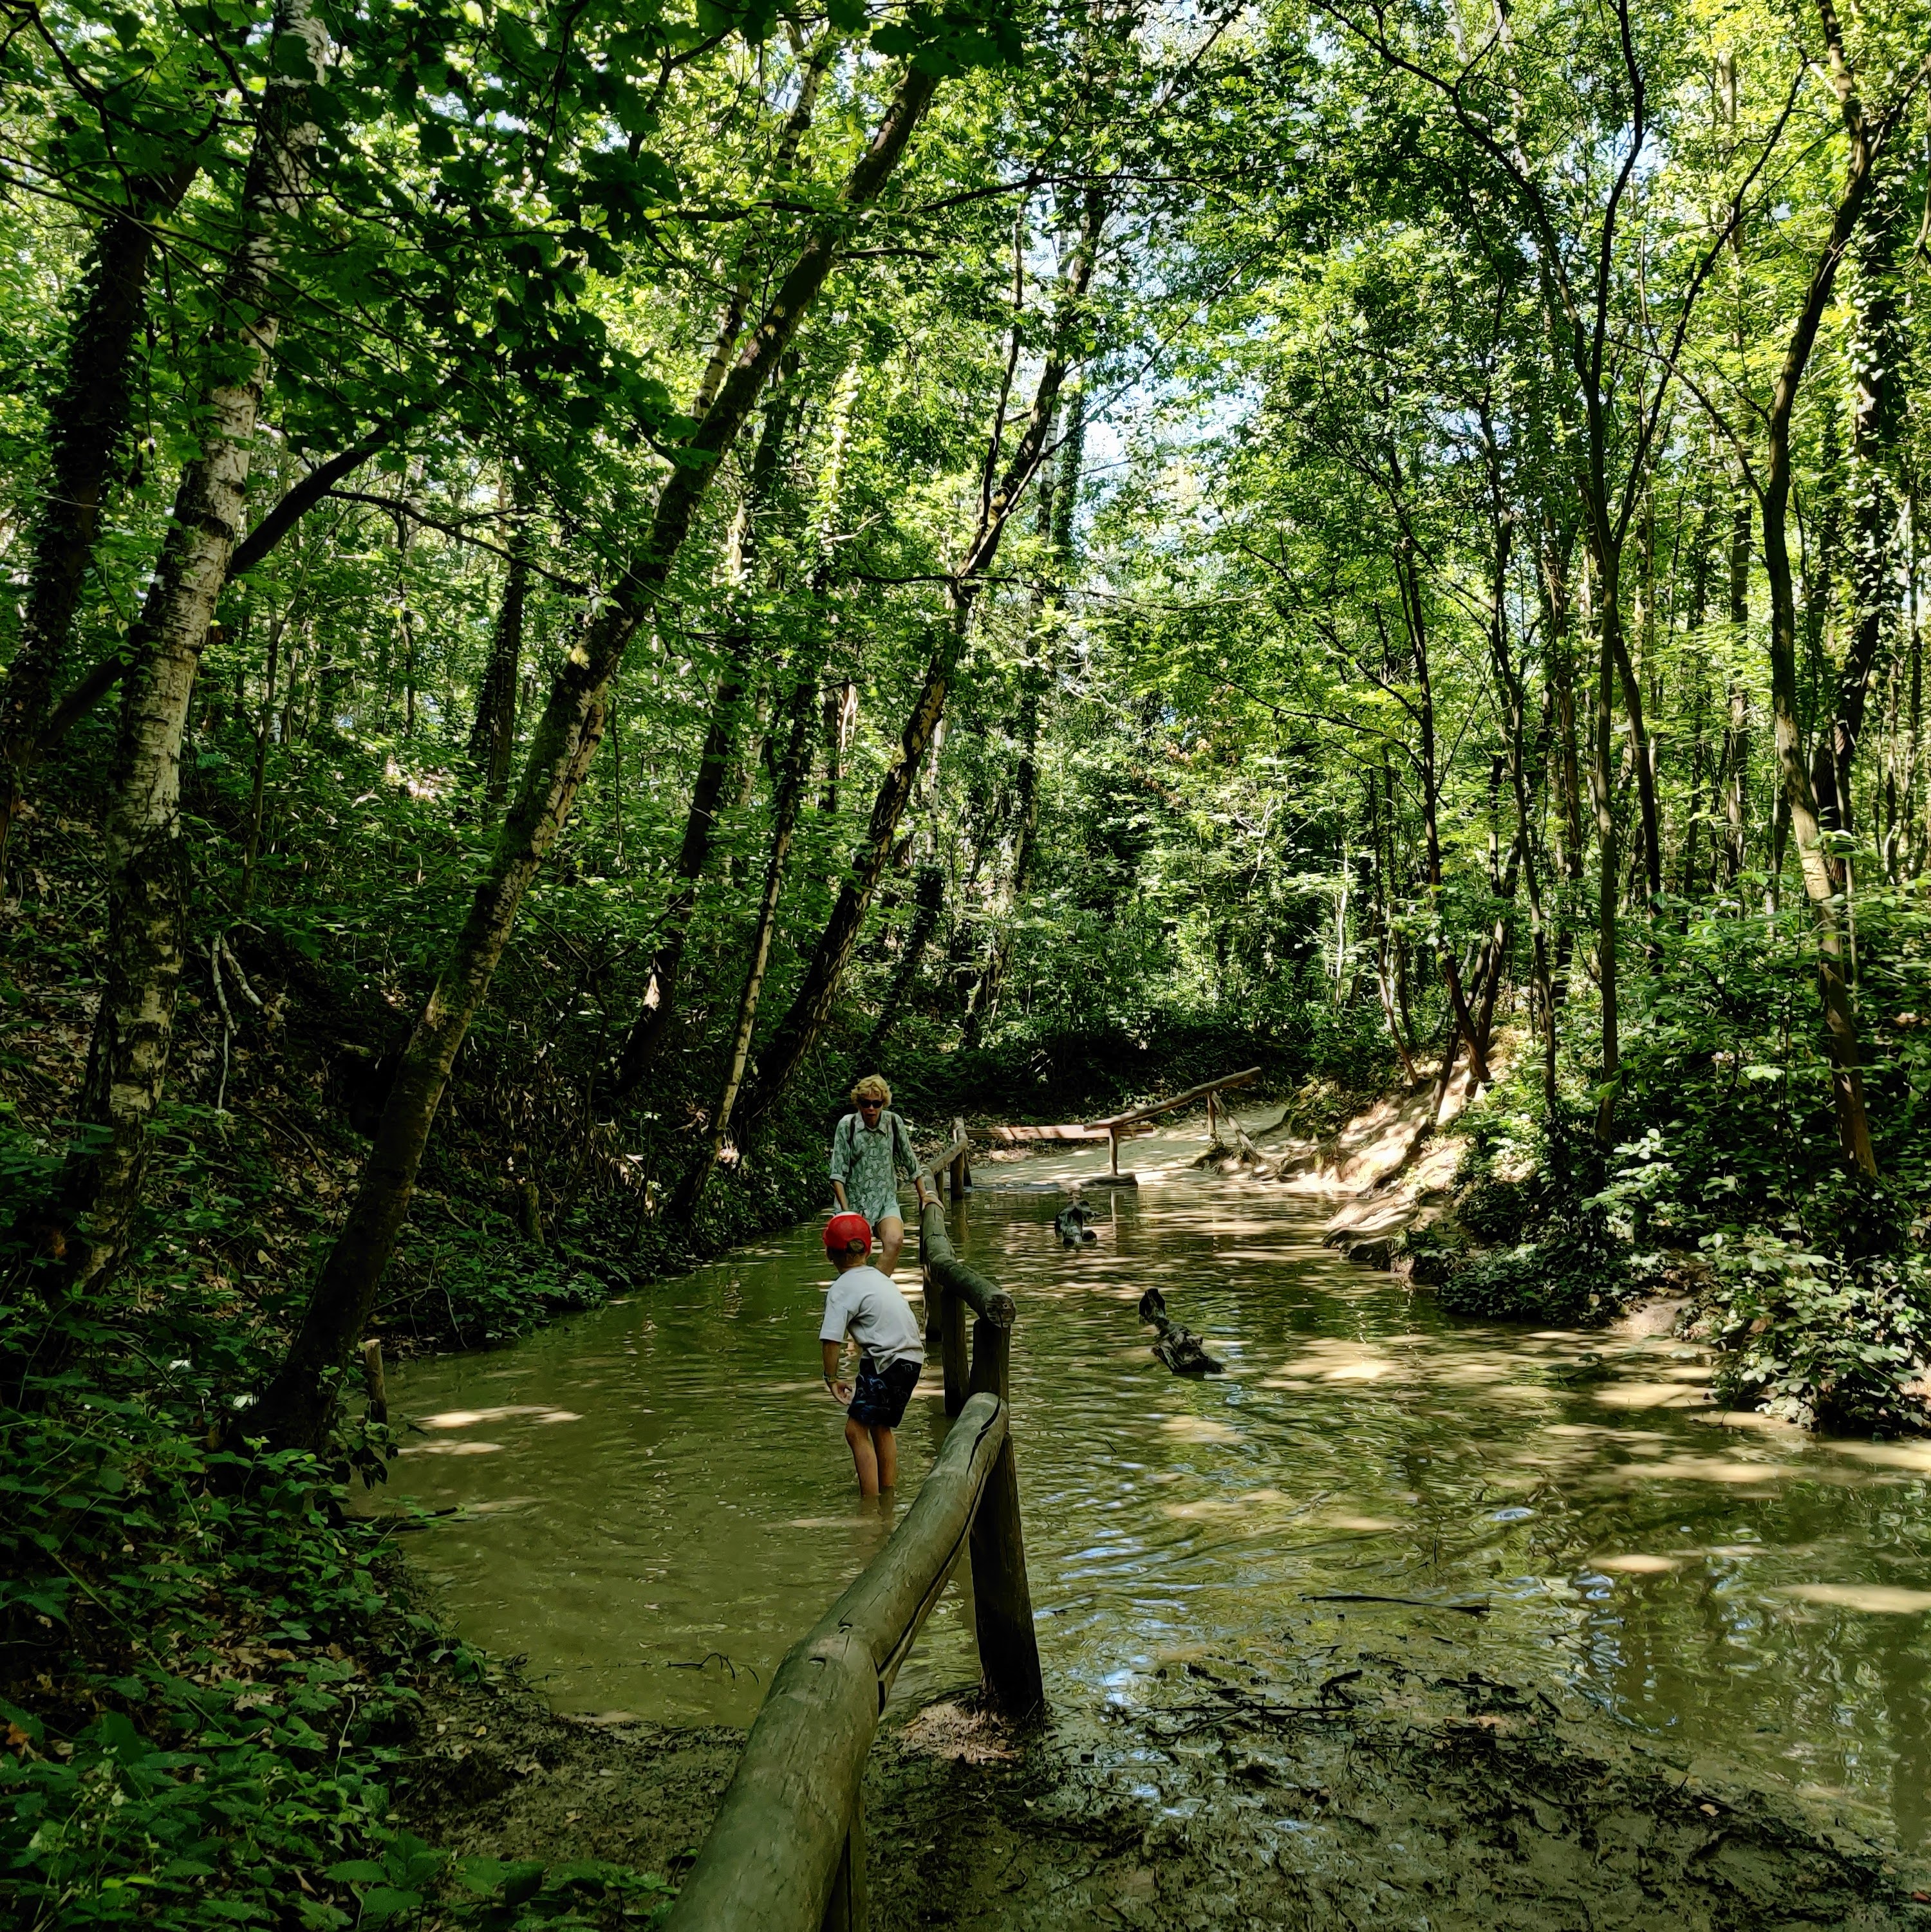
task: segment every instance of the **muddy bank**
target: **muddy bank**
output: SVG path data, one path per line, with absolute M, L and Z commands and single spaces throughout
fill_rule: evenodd
M 1333 1618 L 1311 1628 L 1303 1667 L 1266 1676 L 1235 1660 L 1211 1657 L 1155 1672 L 1107 1706 L 1059 1709 L 1044 1728 L 1022 1737 L 973 1715 L 965 1694 L 889 1717 L 870 1760 L 864 1796 L 876 1928 L 1071 1928 L 1107 1924 L 1184 1928 L 1536 1928 L 1536 1932 L 1760 1932 L 1767 1927 L 1931 1927 L 1931 1870 L 1892 1858 L 1848 1822 L 1809 1814 L 1620 1742 L 1591 1713 L 1483 1676 L 1452 1637 L 1422 1634 L 1356 1648 L 1333 1641 Z M 525 1688 L 446 1687 L 431 1696 L 399 1803 L 414 1827 L 455 1852 L 555 1862 L 604 1858 L 677 1878 L 699 1845 L 734 1763 L 742 1734 L 728 1729 L 590 1724 L 555 1717 Z

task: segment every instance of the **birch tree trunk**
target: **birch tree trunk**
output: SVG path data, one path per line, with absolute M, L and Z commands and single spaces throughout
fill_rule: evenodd
M 75 1119 L 81 1130 L 71 1144 L 59 1184 L 59 1215 L 68 1280 L 81 1283 L 100 1276 L 122 1258 L 143 1186 L 149 1124 L 164 1088 L 185 940 L 187 860 L 179 825 L 179 753 L 200 658 L 242 526 L 258 408 L 279 326 L 273 289 L 278 228 L 295 213 L 305 192 L 317 130 L 308 118 L 309 92 L 321 71 L 324 35 L 302 0 L 281 0 L 273 21 L 277 50 L 265 89 L 239 213 L 240 229 L 196 407 L 201 447 L 183 471 L 155 577 L 145 603 L 126 688 L 104 841 L 109 885 L 102 989 Z
M 914 67 L 907 70 L 873 138 L 848 175 L 836 206 L 815 226 L 687 446 L 686 457 L 665 478 L 649 530 L 610 602 L 578 637 L 557 670 L 533 740 L 518 790 L 471 905 L 402 1059 L 346 1222 L 320 1271 L 286 1360 L 242 1427 L 281 1446 L 315 1447 L 326 1437 L 340 1379 L 363 1327 L 408 1209 L 425 1146 L 461 1042 L 483 1001 L 530 883 L 567 818 L 602 731 L 609 686 L 630 638 L 652 611 L 723 455 L 751 413 L 861 214 L 890 178 L 938 87 L 938 76 Z

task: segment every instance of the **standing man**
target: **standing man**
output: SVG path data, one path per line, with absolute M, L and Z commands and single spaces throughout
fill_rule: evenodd
M 838 1208 L 863 1216 L 876 1235 L 878 1246 L 878 1270 L 888 1277 L 893 1275 L 905 1234 L 898 1198 L 898 1170 L 913 1179 L 921 1209 L 928 1198 L 908 1130 L 901 1117 L 890 1110 L 890 1088 L 884 1078 L 874 1073 L 858 1080 L 849 1093 L 855 1111 L 842 1118 L 834 1132 L 828 1168 Z
M 829 1288 L 820 1334 L 824 1380 L 837 1401 L 848 1404 L 845 1433 L 852 1456 L 862 1498 L 896 1487 L 896 1431 L 923 1367 L 923 1342 L 919 1322 L 891 1280 L 865 1262 L 870 1248 L 870 1232 L 863 1216 L 846 1211 L 832 1217 L 824 1232 L 824 1243 L 838 1275 Z M 841 1346 L 848 1334 L 860 1352 L 854 1387 L 836 1380 Z

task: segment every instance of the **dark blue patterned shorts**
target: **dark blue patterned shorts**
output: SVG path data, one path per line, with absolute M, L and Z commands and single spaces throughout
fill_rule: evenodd
M 923 1368 L 920 1361 L 907 1359 L 893 1362 L 881 1371 L 869 1358 L 862 1358 L 859 1364 L 853 1399 L 846 1412 L 850 1418 L 862 1424 L 896 1430 Z

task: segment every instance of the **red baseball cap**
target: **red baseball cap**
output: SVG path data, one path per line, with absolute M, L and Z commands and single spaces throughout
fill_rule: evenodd
M 854 1245 L 869 1252 L 872 1245 L 872 1228 L 864 1217 L 855 1213 L 846 1212 L 834 1215 L 827 1224 L 823 1234 L 824 1245 L 829 1253 L 843 1254 Z

